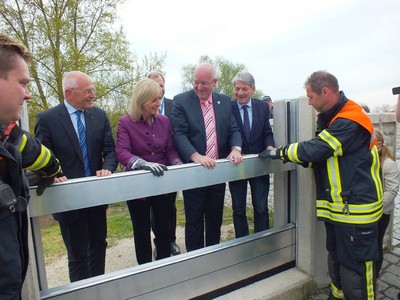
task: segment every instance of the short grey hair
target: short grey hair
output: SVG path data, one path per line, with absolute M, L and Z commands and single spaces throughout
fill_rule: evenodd
M 239 81 L 249 85 L 254 89 L 255 89 L 255 80 L 252 74 L 248 72 L 244 71 L 242 72 L 240 72 L 233 78 L 232 83 L 235 87 L 236 82 Z
M 164 83 L 165 83 L 165 79 L 163 74 L 161 72 L 157 71 L 151 71 L 146 74 L 146 78 L 151 79 L 155 77 L 161 77 Z
M 207 69 L 211 72 L 212 78 L 213 80 L 218 78 L 218 72 L 215 66 L 210 63 L 206 62 L 201 62 L 195 67 L 194 72 L 195 74 L 198 69 Z

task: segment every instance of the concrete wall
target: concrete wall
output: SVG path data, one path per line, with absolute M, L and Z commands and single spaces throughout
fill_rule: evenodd
M 394 153 L 396 158 L 398 159 L 400 155 L 400 151 L 398 151 L 398 138 L 399 133 L 398 128 L 398 124 L 396 121 L 395 113 L 381 113 L 379 114 L 370 114 L 371 120 L 373 121 L 375 128 L 379 129 L 383 132 L 385 139 L 385 144 L 390 148 L 391 148 Z M 393 211 L 385 236 L 383 243 L 384 247 L 392 247 L 393 227 Z
M 394 152 L 396 154 L 400 154 L 400 153 L 396 153 L 397 143 L 397 124 L 395 116 L 395 113 L 382 113 L 378 114 L 370 114 L 370 117 L 375 127 L 379 129 L 384 133 L 385 137 L 385 144 L 391 148 Z

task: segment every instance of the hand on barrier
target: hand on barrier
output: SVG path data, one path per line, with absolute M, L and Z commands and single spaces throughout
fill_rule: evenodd
M 277 155 L 277 151 L 278 152 L 276 148 L 272 148 L 274 149 L 264 150 L 263 152 L 259 153 L 258 157 L 261 158 L 266 158 L 277 159 L 281 158 Z
M 37 185 L 36 192 L 37 196 L 41 196 L 44 192 L 46 188 L 52 184 L 53 184 L 54 180 L 54 177 L 41 177 Z
M 142 159 L 139 159 L 136 164 L 136 168 L 150 171 L 155 175 L 159 177 L 164 175 L 164 171 L 167 171 L 168 169 L 165 165 L 157 163 L 148 162 Z
M 41 175 L 40 172 L 26 171 L 25 175 L 29 181 L 29 185 L 32 186 L 36 185 L 37 186 L 36 191 L 36 195 L 40 196 L 44 193 L 45 189 L 53 183 L 54 183 L 54 180 L 55 176 L 50 176 Z

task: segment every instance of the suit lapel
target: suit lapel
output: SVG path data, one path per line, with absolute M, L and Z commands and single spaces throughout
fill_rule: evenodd
M 83 163 L 82 153 L 78 137 L 77 136 L 75 129 L 72 123 L 72 121 L 67 109 L 64 104 L 60 104 L 60 120 L 63 127 L 68 137 L 69 138 L 74 149 L 82 161 Z
M 168 117 L 169 118 L 170 118 L 172 111 L 172 100 L 167 98 L 164 98 L 164 115 Z
M 235 118 L 239 127 L 241 132 L 243 132 L 244 131 L 244 127 L 242 119 L 240 113 L 238 105 L 237 100 L 234 100 L 232 103 L 232 111 Z
M 250 133 L 249 139 L 248 143 L 249 141 L 249 144 L 252 139 L 253 133 L 253 129 L 257 127 L 254 126 L 256 126 L 255 121 L 255 117 L 256 107 L 255 109 L 253 98 L 250 98 L 251 106 L 252 110 L 251 108 L 252 117 Z
M 259 107 L 260 102 L 258 101 L 253 101 L 252 99 L 252 111 L 253 115 L 252 128 L 262 128 L 262 132 L 264 131 L 265 121 L 265 116 L 267 116 L 268 117 L 264 109 L 261 108 L 263 107 Z
M 94 136 L 95 135 L 91 133 L 94 131 L 95 127 L 95 119 L 93 113 L 93 112 L 90 108 L 89 110 L 85 110 L 85 114 L 86 132 L 86 138 L 88 154 L 89 158 L 91 157 L 90 153 L 92 148 L 91 148 L 94 143 L 92 139 Z
M 233 107 L 232 106 L 234 116 L 237 122 L 237 124 L 239 127 L 241 133 L 245 132 L 244 131 L 244 126 L 240 111 L 237 102 L 237 100 L 234 100 Z M 255 125 L 255 123 L 254 125 L 255 120 L 254 116 L 255 110 L 254 104 L 252 98 L 249 100 L 251 101 L 252 111 L 252 117 L 253 115 L 252 122 L 250 132 L 249 140 L 248 141 L 243 133 L 242 135 L 242 139 L 246 139 L 246 140 L 249 144 L 253 134 L 253 129 Z
M 203 132 L 204 140 L 206 140 L 205 124 L 201 106 L 200 104 L 200 100 L 197 96 L 193 90 L 193 92 L 191 100 L 192 102 L 190 106 L 193 110 L 193 112 L 196 117 L 198 124 L 203 128 Z
M 215 119 L 215 123 L 217 135 L 217 142 L 218 140 L 218 136 L 222 136 L 221 132 L 220 131 L 220 127 L 216 125 L 221 123 L 219 119 L 220 118 L 225 114 L 223 106 L 222 106 L 219 98 L 218 95 L 213 92 L 212 94 L 214 113 Z

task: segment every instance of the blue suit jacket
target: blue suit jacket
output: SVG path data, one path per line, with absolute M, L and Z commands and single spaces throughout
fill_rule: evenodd
M 36 137 L 47 147 L 51 149 L 60 162 L 63 173 L 68 178 L 77 178 L 85 176 L 84 166 L 82 154 L 78 138 L 67 109 L 64 104 L 59 104 L 58 106 L 42 112 L 37 115 L 35 130 Z M 85 111 L 86 132 L 88 153 L 91 172 L 92 177 L 96 174 L 96 170 L 106 169 L 114 173 L 117 166 L 115 151 L 115 145 L 109 121 L 104 111 L 98 108 L 93 108 Z M 75 210 L 67 213 L 69 218 L 73 217 Z M 58 214 L 55 214 L 55 218 L 57 219 Z
M 190 156 L 196 152 L 204 156 L 206 152 L 206 136 L 204 120 L 199 99 L 193 90 L 179 94 L 174 97 L 171 119 L 174 133 L 173 134 L 174 142 L 182 161 L 186 163 L 190 162 Z M 231 102 L 229 97 L 225 95 L 213 92 L 212 95 L 216 124 L 217 137 L 219 158 L 226 158 L 233 146 L 242 146 L 242 141 L 241 136 L 234 117 L 233 118 Z
M 257 99 L 251 99 L 252 111 L 252 123 L 250 137 L 248 141 L 243 134 L 244 130 L 243 123 L 238 106 L 237 100 L 232 101 L 232 108 L 233 114 L 236 120 L 242 135 L 243 144 L 242 149 L 243 154 L 257 154 L 265 150 L 267 146 L 274 146 L 273 132 L 269 122 L 269 109 L 268 104 L 261 100 Z
M 168 98 L 164 98 L 164 115 L 168 117 L 169 118 L 171 117 L 172 109 L 172 104 L 173 104 L 172 100 Z

